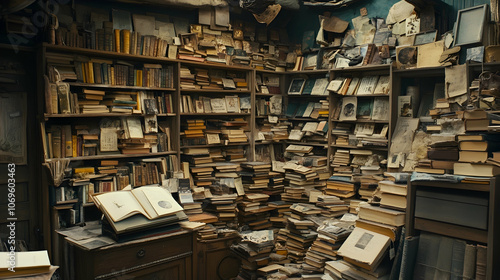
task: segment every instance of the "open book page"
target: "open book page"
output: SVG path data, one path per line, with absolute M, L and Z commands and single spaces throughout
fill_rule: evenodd
M 142 214 L 150 219 L 150 216 L 146 213 L 141 205 L 130 191 L 115 191 L 117 192 L 112 192 L 95 195 L 94 199 L 100 207 L 99 208 L 110 218 L 115 222 L 122 220 L 136 214 Z
M 141 187 L 133 190 L 132 191 L 133 194 L 149 215 L 150 219 L 154 219 L 158 217 L 170 215 L 178 212 L 184 210 L 174 199 L 170 193 L 166 190 L 162 188 L 158 187 Z

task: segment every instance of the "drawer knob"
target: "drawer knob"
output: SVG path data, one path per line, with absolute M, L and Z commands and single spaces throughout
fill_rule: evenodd
M 146 252 L 144 251 L 146 250 L 142 249 L 138 251 L 136 255 L 137 255 L 137 258 L 142 258 L 144 257 Z

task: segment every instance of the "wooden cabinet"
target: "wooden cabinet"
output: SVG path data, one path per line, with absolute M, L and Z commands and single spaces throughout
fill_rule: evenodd
M 139 239 L 133 241 L 122 243 L 118 243 L 93 250 L 84 250 L 79 247 L 70 245 L 72 253 L 69 257 L 72 262 L 73 271 L 69 272 L 69 279 L 116 279 L 121 276 L 133 279 L 192 279 L 193 241 L 193 232 L 183 231 L 155 237 Z
M 240 268 L 240 260 L 230 252 L 230 246 L 239 240 L 239 237 L 226 237 L 212 240 L 196 241 L 196 254 L 193 265 L 194 269 L 194 278 L 200 280 L 221 280 L 230 279 L 237 276 Z
M 500 251 L 498 243 L 498 234 L 500 230 L 500 215 L 498 215 L 498 208 L 494 207 L 500 203 L 499 180 L 500 178 L 496 177 L 491 179 L 489 184 L 453 183 L 438 181 L 423 181 L 411 182 L 408 186 L 408 200 L 406 216 L 406 220 L 407 236 L 415 236 L 416 230 L 420 230 L 474 242 L 483 243 L 487 245 L 487 279 L 499 279 L 500 275 L 500 268 L 497 264 L 500 259 Z M 416 200 L 417 190 L 423 188 L 441 190 L 445 189 L 452 193 L 462 190 L 488 194 L 487 229 L 481 229 L 469 227 L 462 225 L 442 222 L 429 219 L 419 218 L 415 217 Z

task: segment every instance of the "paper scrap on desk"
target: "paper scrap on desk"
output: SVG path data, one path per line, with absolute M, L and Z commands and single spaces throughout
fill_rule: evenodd
M 459 96 L 467 93 L 467 89 L 468 85 L 467 86 L 466 71 L 466 67 L 468 67 L 464 64 L 445 68 L 445 86 L 446 96 L 449 98 Z
M 387 24 L 395 24 L 393 23 L 399 22 L 405 19 L 410 16 L 413 12 L 414 10 L 414 6 L 406 1 L 402 0 L 394 4 L 390 9 L 387 16 L 386 21 Z

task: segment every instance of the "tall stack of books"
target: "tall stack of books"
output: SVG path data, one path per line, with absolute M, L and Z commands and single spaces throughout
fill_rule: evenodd
M 195 76 L 188 67 L 181 67 L 179 75 L 180 77 L 180 85 L 182 89 L 194 89 L 199 88 L 197 89 L 201 88 L 195 84 Z
M 242 178 L 243 185 L 246 193 L 259 192 L 259 193 L 268 188 L 270 179 L 271 166 L 272 165 L 264 162 L 246 162 L 240 164 L 242 168 L 242 172 L 240 174 Z
M 182 137 L 182 144 L 187 146 L 192 145 L 206 145 L 206 140 L 204 130 L 207 128 L 204 120 L 198 119 L 188 119 L 183 126 L 184 130 L 181 135 Z
M 205 211 L 213 213 L 218 217 L 218 222 L 213 224 L 218 228 L 224 228 L 229 226 L 227 225 L 233 225 L 233 227 L 237 224 L 237 220 L 236 211 L 237 207 L 236 201 L 238 198 L 237 194 L 229 194 L 225 193 L 227 194 L 214 195 L 209 199 L 209 203 Z
M 326 217 L 332 218 L 341 216 L 347 213 L 349 208 L 349 206 L 347 203 L 336 196 L 326 195 L 319 195 L 317 199 L 316 206 L 322 208 L 321 216 Z
M 290 202 L 306 202 L 308 201 L 308 197 L 306 195 L 305 188 L 303 187 L 286 187 L 288 186 L 284 187 L 284 193 L 281 194 L 281 198 L 283 201 Z
M 138 93 L 134 92 L 111 92 L 113 93 L 108 93 L 104 96 L 104 100 L 99 103 L 102 105 L 110 106 L 109 107 L 110 112 L 123 113 L 132 113 L 137 107 L 137 100 L 131 96 L 137 96 Z
M 288 232 L 287 236 L 286 247 L 288 251 L 288 258 L 292 261 L 298 263 L 302 263 L 306 253 L 311 244 L 313 243 L 317 236 L 315 223 L 306 219 L 306 216 L 311 215 L 315 215 L 321 213 L 321 209 L 311 204 L 299 203 L 298 204 L 294 204 L 290 207 L 291 211 L 291 216 L 288 220 L 287 227 Z
M 251 193 L 244 196 L 243 200 L 239 202 L 238 207 L 238 216 L 240 224 L 245 224 L 249 226 L 252 230 L 260 230 L 269 228 L 273 225 L 270 221 L 270 212 L 274 209 L 266 204 L 270 196 L 265 194 L 255 193 Z
M 270 253 L 272 252 L 274 245 L 274 234 L 272 230 L 262 230 L 258 231 L 242 232 L 242 242 L 232 245 L 231 246 L 231 251 L 240 259 L 242 264 L 240 268 L 240 272 L 237 278 L 244 279 L 256 279 L 258 269 L 269 264 L 270 260 Z
M 79 95 L 78 103 L 80 108 L 80 113 L 106 113 L 110 111 L 106 104 L 103 104 L 104 97 L 106 93 L 100 90 L 82 89 L 82 94 Z
M 391 181 L 384 180 L 379 182 L 378 186 L 381 196 L 380 205 L 383 207 L 389 208 L 402 211 L 406 211 L 407 201 L 407 185 L 404 183 L 398 183 Z
M 354 225 L 352 222 L 340 222 L 329 220 L 328 222 L 318 227 L 317 231 L 318 235 L 316 239 L 308 250 L 304 259 L 310 270 L 318 272 L 322 272 L 325 265 L 325 262 L 335 260 L 337 259 L 337 251 L 345 240 L 350 234 Z
M 282 200 L 278 200 L 276 201 L 272 201 L 268 202 L 268 206 L 272 208 L 273 209 L 271 212 L 270 220 L 275 228 L 286 228 L 287 218 L 285 216 L 286 213 L 289 217 L 291 212 L 290 207 L 292 204 L 291 202 L 287 202 Z

